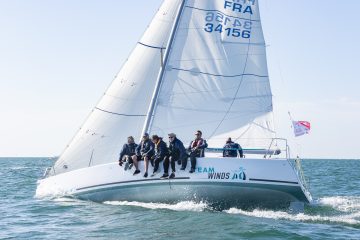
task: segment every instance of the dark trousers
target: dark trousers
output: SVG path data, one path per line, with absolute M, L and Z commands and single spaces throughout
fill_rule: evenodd
M 196 167 L 196 158 L 199 157 L 200 157 L 200 153 L 197 151 L 193 152 L 192 151 L 189 155 L 191 164 L 191 169 L 195 169 Z M 186 168 L 187 164 L 187 156 L 186 158 L 182 160 L 182 168 Z
M 197 152 L 191 152 L 190 155 L 191 169 L 195 169 L 196 165 L 196 157 L 199 157 L 199 153 L 198 155 Z
M 175 156 L 167 156 L 169 157 L 165 157 L 163 165 L 164 169 L 164 173 L 168 174 L 169 164 L 171 165 L 172 172 L 175 172 L 175 164 L 178 160 L 179 158 Z
M 154 161 L 154 172 L 156 172 L 158 170 L 160 162 L 165 158 L 163 157 L 155 157 L 153 161 Z
M 187 156 L 182 159 L 181 160 L 181 164 L 183 169 L 185 169 L 187 165 L 188 159 L 188 155 L 185 155 Z

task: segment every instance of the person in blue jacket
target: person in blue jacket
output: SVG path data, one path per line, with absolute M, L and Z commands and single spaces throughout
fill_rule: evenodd
M 147 174 L 147 168 L 148 168 L 147 164 L 154 154 L 154 145 L 150 139 L 148 133 L 145 133 L 143 136 L 141 141 L 139 145 L 137 146 L 136 151 L 136 155 L 132 156 L 133 161 L 136 168 L 134 175 L 141 173 L 138 167 L 138 161 L 140 161 L 144 160 L 145 162 L 145 167 L 146 171 L 145 171 Z
M 153 173 L 151 176 L 151 177 L 155 176 L 158 172 L 160 162 L 164 160 L 165 156 L 166 158 L 168 154 L 168 149 L 166 144 L 159 136 L 155 135 L 152 136 L 152 141 L 155 147 L 155 153 L 152 159 L 154 163 L 154 168 Z M 146 170 L 144 177 L 147 177 L 147 167 Z M 146 160 L 145 163 L 146 165 Z
M 237 157 L 239 152 L 240 159 L 244 157 L 243 152 L 243 150 L 241 146 L 237 143 L 233 142 L 231 138 L 229 137 L 226 142 L 226 143 L 223 148 L 223 157 Z
M 169 135 L 168 133 L 169 141 L 168 155 L 165 159 L 163 165 L 164 169 L 164 173 L 162 177 L 161 176 L 162 179 L 171 178 L 175 178 L 175 163 L 179 161 L 181 161 L 185 158 L 187 158 L 186 150 L 182 142 L 178 139 L 174 133 L 170 133 Z M 168 173 L 170 163 L 171 164 L 172 174 L 171 172 L 170 177 Z
M 136 155 L 136 149 L 138 145 L 135 142 L 133 136 L 129 136 L 127 139 L 127 143 L 123 145 L 122 149 L 120 153 L 119 160 L 119 165 L 122 166 L 125 161 L 124 171 L 125 169 L 125 171 L 130 168 L 133 163 L 132 156 Z

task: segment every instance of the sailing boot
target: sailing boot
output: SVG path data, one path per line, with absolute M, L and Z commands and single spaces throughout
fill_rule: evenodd
M 165 173 L 159 178 L 162 179 L 168 179 L 169 177 L 170 176 L 166 173 Z

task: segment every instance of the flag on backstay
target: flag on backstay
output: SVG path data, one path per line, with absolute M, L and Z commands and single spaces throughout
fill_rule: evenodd
M 304 135 L 304 134 L 308 134 L 310 131 L 310 123 L 306 121 L 292 121 L 294 130 L 294 133 L 296 137 Z

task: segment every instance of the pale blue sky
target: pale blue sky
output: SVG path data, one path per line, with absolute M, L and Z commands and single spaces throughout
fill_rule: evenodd
M 0 156 L 52 156 L 59 155 L 115 76 L 146 28 L 162 1 L 158 0 L 141 0 L 135 1 L 113 0 L 0 0 Z M 260 0 L 264 32 L 267 44 L 269 72 L 274 96 L 275 116 L 279 136 L 290 138 L 294 154 L 298 152 L 304 157 L 329 158 L 360 158 L 360 123 L 360 83 L 358 79 L 360 67 L 360 26 L 360 1 L 310 0 L 295 1 L 289 0 Z M 293 140 L 287 110 L 292 112 L 293 117 L 299 120 L 309 120 L 312 124 L 312 134 Z

